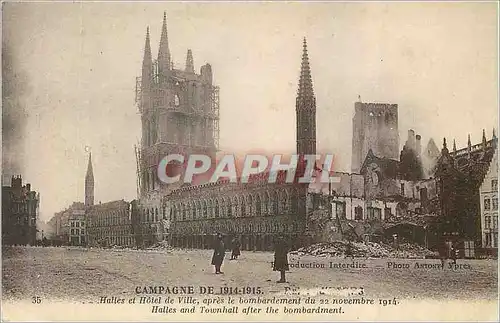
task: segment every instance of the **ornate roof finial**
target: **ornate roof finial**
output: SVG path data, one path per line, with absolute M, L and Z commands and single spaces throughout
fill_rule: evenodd
M 492 139 L 496 139 L 495 128 L 493 128 L 492 135 Z
M 468 148 L 472 147 L 471 146 L 471 143 L 470 134 L 468 134 Z
M 455 154 L 456 150 L 456 143 L 454 138 L 453 143 L 453 151 Z
M 443 141 L 443 149 L 447 149 L 447 146 L 446 139 L 444 136 Z

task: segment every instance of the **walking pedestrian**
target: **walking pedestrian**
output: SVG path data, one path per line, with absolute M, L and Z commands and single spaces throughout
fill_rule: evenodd
M 215 242 L 214 247 L 214 251 L 212 259 L 211 264 L 215 266 L 215 274 L 223 274 L 223 272 L 221 272 L 221 268 L 225 255 L 225 247 L 222 234 L 219 233 Z
M 232 252 L 230 261 L 231 260 L 236 260 L 240 254 L 241 254 L 240 249 L 241 244 L 238 238 L 234 238 L 232 241 Z
M 444 269 L 446 262 L 449 257 L 449 247 L 447 242 L 445 241 L 443 241 L 439 244 L 438 251 L 441 262 L 442 268 Z
M 274 246 L 275 250 L 273 267 L 273 271 L 280 271 L 280 280 L 276 283 L 285 283 L 286 281 L 285 276 L 285 272 L 289 270 L 288 257 L 288 244 L 284 237 L 280 235 L 275 241 Z
M 349 240 L 346 246 L 345 256 L 344 258 L 350 257 L 353 261 L 354 260 L 354 256 L 353 251 L 352 241 Z
M 456 263 L 458 256 L 458 251 L 459 253 L 458 247 L 457 249 L 455 245 L 454 244 L 451 248 L 451 259 L 453 264 L 457 264 Z

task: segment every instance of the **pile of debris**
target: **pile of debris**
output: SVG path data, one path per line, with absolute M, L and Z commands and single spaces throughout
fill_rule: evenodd
M 412 258 L 419 259 L 437 255 L 437 253 L 433 252 L 418 245 L 406 243 L 401 245 L 397 248 L 387 244 L 371 242 L 364 243 L 343 241 L 336 241 L 329 243 L 320 243 L 301 248 L 290 253 L 301 256 L 304 255 L 310 255 L 322 257 L 339 257 L 374 258 Z
M 408 243 L 404 243 L 399 245 L 398 249 L 394 250 L 391 257 L 396 258 L 435 258 L 439 256 L 438 252 L 432 251 L 425 248 L 419 245 L 415 244 Z
M 167 241 L 161 241 L 150 247 L 146 248 L 146 250 L 156 250 L 161 251 L 159 250 L 166 251 L 170 251 L 174 249 L 174 248 L 169 245 Z

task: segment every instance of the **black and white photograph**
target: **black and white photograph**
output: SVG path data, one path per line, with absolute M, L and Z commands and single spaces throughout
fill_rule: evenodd
M 498 215 L 499 3 L 495 1 L 364 1 L 228 2 L 54 1 L 2 1 L 2 263 L 2 320 L 9 321 L 389 321 L 498 321 Z

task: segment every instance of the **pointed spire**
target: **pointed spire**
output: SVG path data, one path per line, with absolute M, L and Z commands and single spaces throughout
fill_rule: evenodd
M 486 147 L 487 142 L 486 138 L 485 129 L 483 129 L 482 137 L 482 141 L 483 147 Z
M 471 147 L 471 143 L 470 134 L 468 134 L 468 145 L 469 151 Z
M 90 206 L 94 204 L 94 180 L 92 164 L 91 153 L 90 151 L 88 162 L 88 166 L 86 175 L 85 180 L 85 204 L 86 206 Z
M 194 73 L 194 62 L 192 53 L 191 49 L 188 49 L 187 52 L 186 60 L 186 64 L 185 71 L 190 73 Z
M 303 43 L 303 50 L 301 66 L 301 70 L 299 82 L 298 93 L 298 99 L 302 99 L 313 98 L 314 94 L 312 80 L 310 67 L 308 55 L 306 38 L 304 36 Z
M 447 149 L 447 146 L 446 139 L 444 136 L 443 141 L 443 149 Z
M 152 59 L 150 41 L 149 27 L 147 27 L 145 44 L 142 68 L 142 91 L 145 92 L 149 89 L 152 78 Z
M 166 73 L 171 67 L 171 57 L 169 49 L 168 38 L 167 25 L 166 16 L 166 12 L 164 12 L 162 29 L 159 47 L 158 58 L 158 63 L 160 71 L 160 73 Z
M 492 135 L 492 139 L 496 139 L 495 127 L 494 129 L 493 127 Z
M 316 100 L 314 94 L 310 67 L 308 55 L 306 38 L 303 39 L 303 48 L 301 68 L 296 101 L 296 124 L 297 154 L 316 154 Z
M 456 143 L 454 138 L 453 143 L 453 152 L 456 153 Z
M 86 176 L 86 178 L 87 180 L 91 178 L 93 181 L 93 170 L 92 163 L 91 152 L 89 153 L 88 166 Z

